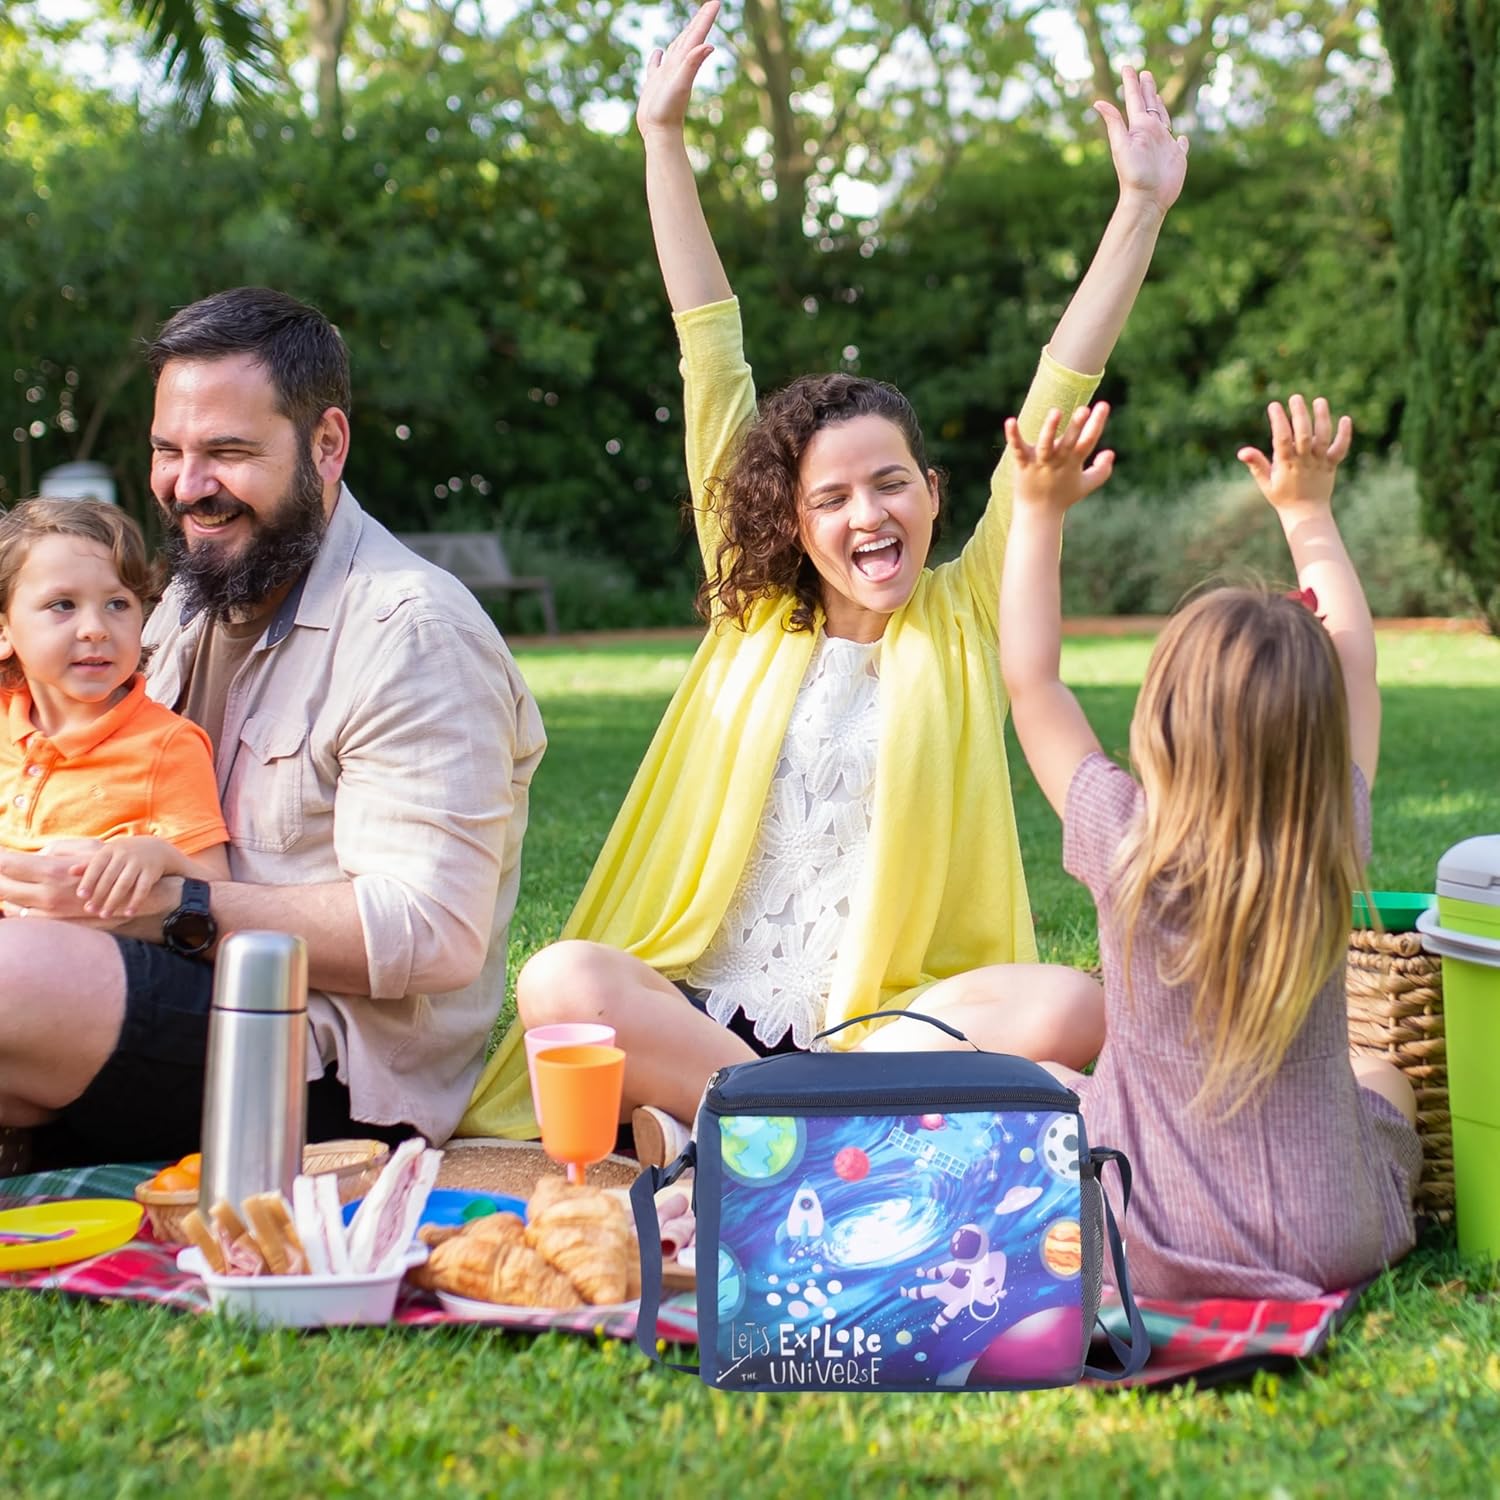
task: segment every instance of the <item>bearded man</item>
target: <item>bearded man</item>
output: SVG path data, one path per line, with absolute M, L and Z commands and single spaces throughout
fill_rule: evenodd
M 33 1128 L 34 1164 L 172 1158 L 198 1146 L 213 953 L 222 933 L 271 928 L 303 936 L 310 956 L 308 1137 L 448 1138 L 466 1104 L 504 994 L 507 929 L 516 899 L 530 780 L 546 743 L 537 709 L 500 634 L 466 589 L 395 541 L 341 483 L 350 444 L 349 360 L 340 336 L 321 313 L 277 291 L 246 287 L 205 298 L 172 316 L 148 350 L 155 385 L 151 479 L 175 576 L 146 629 L 148 694 L 200 723 L 210 737 L 230 841 L 228 883 L 163 878 L 133 918 L 108 930 L 88 916 L 63 856 L 0 854 L 0 900 L 12 915 L 0 922 L 0 1127 Z

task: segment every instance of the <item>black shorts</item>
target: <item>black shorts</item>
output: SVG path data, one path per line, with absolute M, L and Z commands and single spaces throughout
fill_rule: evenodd
M 725 1027 L 761 1057 L 780 1055 L 802 1051 L 796 1044 L 789 1030 L 777 1044 L 769 1046 L 755 1035 L 754 1024 L 742 1010 L 736 1009 Z M 676 982 L 676 987 L 695 1008 L 704 1014 L 708 1014 L 704 993 L 682 982 Z
M 116 937 L 125 970 L 125 1013 L 114 1051 L 82 1094 L 59 1112 L 55 1121 L 33 1133 L 33 1170 L 107 1162 L 170 1161 L 199 1149 L 213 968 L 207 961 L 182 957 L 155 943 Z M 332 1069 L 308 1086 L 306 1136 L 309 1141 L 354 1137 L 379 1139 L 394 1144 L 418 1132 L 410 1125 L 376 1125 L 351 1119 L 349 1092 Z

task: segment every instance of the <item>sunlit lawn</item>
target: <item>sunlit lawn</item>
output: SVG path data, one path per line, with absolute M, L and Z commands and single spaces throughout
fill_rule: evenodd
M 758 1496 L 924 1495 L 1383 1495 L 1406 1491 L 1479 1497 L 1500 1493 L 1500 1285 L 1494 1268 L 1460 1262 L 1448 1236 L 1434 1232 L 1405 1264 L 1376 1283 L 1327 1356 L 1300 1371 L 1220 1391 L 1129 1394 L 1073 1390 L 1010 1396 L 726 1396 L 647 1365 L 631 1348 L 558 1335 L 532 1339 L 477 1329 L 259 1334 L 149 1307 L 94 1304 L 13 1293 L 0 1299 L 0 1496 L 462 1494 Z M 1468 635 L 1410 634 L 1382 639 L 1386 726 L 1376 806 L 1375 888 L 1425 888 L 1439 854 L 1459 838 L 1500 827 L 1500 643 Z M 512 935 L 512 967 L 557 932 L 691 647 L 527 650 L 521 662 L 542 703 L 552 742 L 536 786 L 521 900 Z M 1059 829 L 1018 759 L 1012 759 L 1022 840 L 1044 954 L 1089 963 L 1097 953 L 1087 895 L 1059 871 Z M 1107 747 L 1121 750 L 1148 640 L 1069 641 L 1064 663 Z

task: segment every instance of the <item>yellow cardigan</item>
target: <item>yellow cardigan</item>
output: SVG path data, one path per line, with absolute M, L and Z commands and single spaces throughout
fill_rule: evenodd
M 1011 505 L 1011 464 L 1003 457 L 994 474 L 987 511 L 958 559 L 922 573 L 911 599 L 889 619 L 880 651 L 880 733 L 867 859 L 834 970 L 826 1017 L 829 1025 L 878 1008 L 901 1008 L 936 980 L 989 964 L 1035 960 L 1036 951 L 1014 818 L 1003 733 L 1007 705 L 998 662 L 998 593 Z M 743 630 L 721 620 L 709 630 L 666 712 L 563 934 L 622 948 L 669 977 L 679 975 L 704 951 L 719 927 L 751 851 L 793 705 L 810 661 L 815 635 L 783 629 L 788 600 L 757 603 Z M 738 303 L 733 299 L 678 314 L 687 430 L 687 465 L 705 565 L 714 565 L 719 536 L 716 517 L 704 502 L 704 480 L 724 472 L 727 456 L 756 403 L 751 372 L 744 359 Z M 458 1135 L 535 1136 L 519 1025 L 513 1026 L 480 1078 Z M 1033 441 L 1049 407 L 1068 413 L 1091 395 L 1100 377 L 1068 371 L 1044 353 L 1019 421 Z M 871 1029 L 864 1024 L 840 1033 L 834 1045 L 847 1049 Z

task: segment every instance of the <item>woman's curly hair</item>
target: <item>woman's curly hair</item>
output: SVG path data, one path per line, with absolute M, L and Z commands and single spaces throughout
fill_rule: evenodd
M 868 414 L 884 418 L 899 429 L 924 480 L 929 470 L 921 428 L 911 403 L 893 385 L 840 373 L 801 377 L 760 400 L 755 420 L 744 430 L 725 474 L 708 479 L 703 503 L 714 512 L 723 532 L 716 556 L 696 598 L 698 610 L 707 620 L 719 613 L 742 628 L 753 605 L 761 599 L 791 594 L 796 602 L 784 625 L 789 631 L 812 630 L 822 599 L 822 581 L 801 542 L 798 499 L 801 459 L 815 432 Z M 931 532 L 934 543 L 939 535 L 940 512 Z

